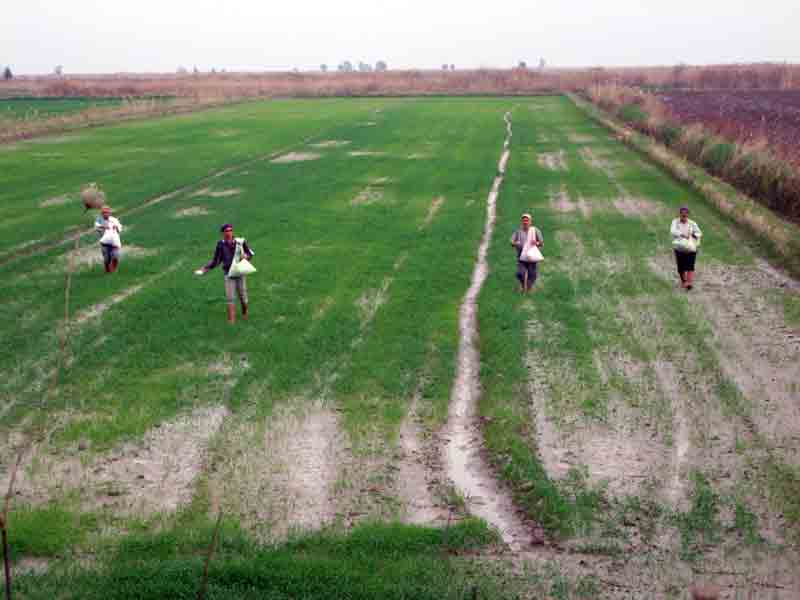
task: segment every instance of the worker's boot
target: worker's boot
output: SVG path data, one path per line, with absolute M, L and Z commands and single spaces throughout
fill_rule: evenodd
M 693 286 L 694 271 L 688 271 L 686 275 L 687 278 L 686 285 L 687 290 L 691 290 Z
M 247 304 L 243 302 L 241 303 L 242 317 L 245 320 L 249 319 L 248 318 L 248 304 Z
M 227 307 L 227 318 L 228 322 L 232 324 L 235 323 L 236 317 L 235 305 L 233 304 L 228 304 Z
M 113 273 L 117 271 L 118 265 L 118 259 L 114 257 L 111 261 L 110 270 Z

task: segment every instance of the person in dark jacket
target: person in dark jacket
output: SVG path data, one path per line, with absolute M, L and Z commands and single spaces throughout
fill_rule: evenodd
M 229 323 L 234 323 L 236 318 L 234 295 L 238 296 L 241 306 L 243 320 L 248 318 L 248 299 L 245 276 L 231 277 L 228 274 L 235 256 L 238 242 L 234 237 L 233 226 L 229 224 L 223 224 L 220 230 L 223 237 L 217 244 L 212 260 L 195 273 L 201 275 L 221 264 L 223 270 L 227 304 L 227 318 Z M 242 258 L 251 259 L 254 254 L 245 240 L 241 240 L 242 246 Z

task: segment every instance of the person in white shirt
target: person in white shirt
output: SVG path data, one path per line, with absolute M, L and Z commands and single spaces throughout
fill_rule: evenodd
M 693 286 L 696 256 L 702 233 L 697 223 L 689 219 L 689 209 L 682 206 L 679 210 L 679 217 L 672 220 L 670 232 L 677 265 L 677 269 L 681 282 L 681 286 L 687 290 L 691 290 Z
M 524 294 L 532 290 L 538 276 L 538 263 L 525 260 L 522 253 L 527 245 L 543 246 L 543 239 L 542 232 L 536 227 L 532 225 L 532 216 L 528 213 L 524 213 L 521 218 L 521 227 L 512 234 L 510 241 L 512 246 L 516 249 L 517 257 L 517 269 L 516 276 L 520 285 L 520 292 Z
M 95 230 L 100 236 L 99 242 L 100 244 L 106 273 L 112 273 L 116 271 L 118 267 L 121 245 L 121 240 L 120 235 L 123 228 L 119 220 L 111 215 L 112 211 L 108 206 L 101 207 L 101 214 L 95 219 Z

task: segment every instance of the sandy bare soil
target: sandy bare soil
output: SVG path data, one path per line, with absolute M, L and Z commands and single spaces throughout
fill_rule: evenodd
M 323 156 L 319 153 L 307 152 L 291 152 L 270 160 L 271 163 L 278 164 L 284 164 L 288 163 L 310 161 L 319 159 Z
M 199 408 L 189 414 L 159 425 L 148 432 L 140 442 L 125 442 L 106 453 L 92 456 L 89 452 L 90 448 L 82 442 L 72 447 L 57 451 L 41 445 L 33 445 L 25 454 L 15 483 L 15 499 L 27 504 L 41 505 L 76 493 L 83 509 L 108 509 L 115 513 L 145 516 L 160 512 L 171 512 L 190 501 L 194 491 L 195 480 L 204 467 L 205 453 L 209 442 L 221 425 L 228 410 L 222 406 Z M 8 473 L 0 477 L 0 486 L 6 490 Z M 80 414 L 64 414 L 64 420 L 80 419 Z
M 238 188 L 235 188 L 223 190 L 213 190 L 207 186 L 198 190 L 192 194 L 192 197 L 201 197 L 222 198 L 234 196 L 241 194 L 242 190 Z

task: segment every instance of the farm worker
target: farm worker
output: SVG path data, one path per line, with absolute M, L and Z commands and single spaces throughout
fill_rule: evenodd
M 531 262 L 523 260 L 522 253 L 526 245 L 539 247 L 543 247 L 543 237 L 541 231 L 536 227 L 532 225 L 532 216 L 528 213 L 524 213 L 521 218 L 521 227 L 514 232 L 511 237 L 511 245 L 516 248 L 517 258 L 517 266 L 516 277 L 520 284 L 520 292 L 525 293 L 530 291 L 535 283 L 538 275 L 538 262 Z
M 697 223 L 689 219 L 689 210 L 686 206 L 679 208 L 679 217 L 672 221 L 670 231 L 677 264 L 677 269 L 681 282 L 682 287 L 688 290 L 692 290 L 694 276 L 696 256 L 702 233 Z
M 95 231 L 101 236 L 99 240 L 100 244 L 106 273 L 112 273 L 117 270 L 121 247 L 121 240 L 120 235 L 123 228 L 119 220 L 111 215 L 112 211 L 108 206 L 101 207 L 101 214 L 96 217 L 95 224 Z
M 241 306 L 243 320 L 248 318 L 248 299 L 245 276 L 235 277 L 228 276 L 238 246 L 241 242 L 244 258 L 251 259 L 254 253 L 243 238 L 234 239 L 233 226 L 226 223 L 220 227 L 223 238 L 217 242 L 213 258 L 210 262 L 195 273 L 201 275 L 221 264 L 224 272 L 224 280 L 227 303 L 227 318 L 229 323 L 235 323 L 236 313 L 234 295 L 238 295 Z

